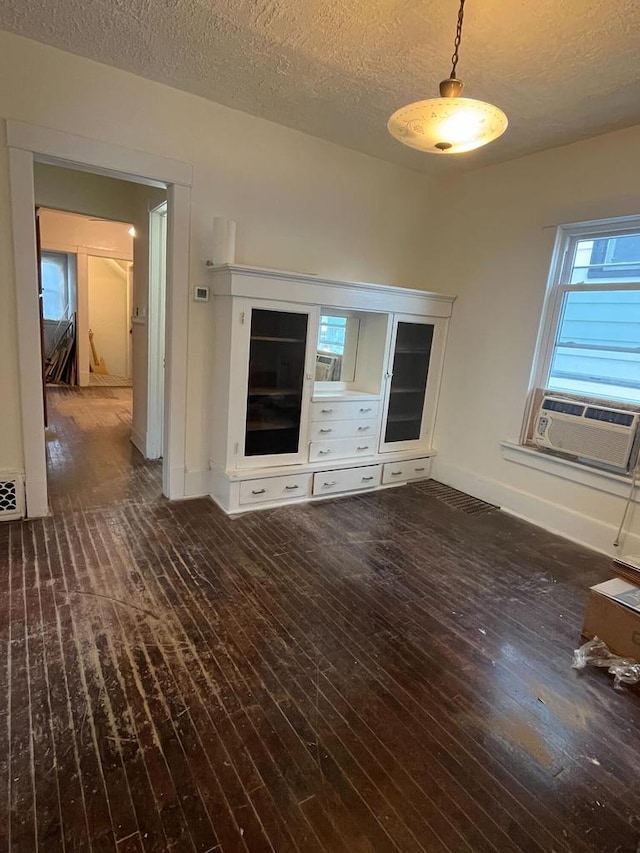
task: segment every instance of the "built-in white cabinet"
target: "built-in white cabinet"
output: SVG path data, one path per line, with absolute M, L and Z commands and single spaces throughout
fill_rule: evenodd
M 436 405 L 442 367 L 447 320 L 443 318 L 426 318 L 417 316 L 396 314 L 393 318 L 393 327 L 387 365 L 383 418 L 380 445 L 380 451 L 414 450 L 430 444 L 436 413 Z
M 376 285 L 322 280 L 316 277 L 237 266 L 222 266 L 212 270 L 214 301 L 214 354 L 212 400 L 211 473 L 212 497 L 229 513 L 393 485 L 431 476 L 432 439 L 452 298 L 422 291 Z

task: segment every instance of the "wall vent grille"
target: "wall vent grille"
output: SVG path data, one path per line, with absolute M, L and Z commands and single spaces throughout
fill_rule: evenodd
M 0 471 L 0 521 L 6 521 L 24 517 L 24 503 L 23 480 L 22 474 L 18 472 L 4 472 Z

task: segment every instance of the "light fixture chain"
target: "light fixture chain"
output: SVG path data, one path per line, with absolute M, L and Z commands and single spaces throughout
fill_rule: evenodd
M 452 57 L 452 68 L 450 76 L 452 78 L 456 78 L 456 70 L 459 58 L 458 53 L 462 35 L 463 20 L 464 14 L 464 7 L 466 0 L 460 0 L 460 5 L 457 24 L 456 34 L 454 44 L 454 51 Z

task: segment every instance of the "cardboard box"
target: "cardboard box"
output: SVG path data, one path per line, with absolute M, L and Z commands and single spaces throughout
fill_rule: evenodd
M 596 635 L 605 642 L 611 651 L 619 655 L 640 661 L 640 587 L 621 578 L 615 578 L 590 588 L 582 634 L 589 639 Z
M 629 580 L 637 585 L 640 585 L 640 555 L 626 555 L 628 556 L 616 558 L 613 565 L 612 569 L 615 574 Z

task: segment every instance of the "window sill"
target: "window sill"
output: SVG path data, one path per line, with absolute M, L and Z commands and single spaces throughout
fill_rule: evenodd
M 529 467 L 557 477 L 575 482 L 593 489 L 624 498 L 628 498 L 631 485 L 631 477 L 589 467 L 577 462 L 547 454 L 534 448 L 505 440 L 500 442 L 502 454 L 505 460 Z M 634 502 L 640 502 L 640 497 L 638 488 L 634 495 Z

